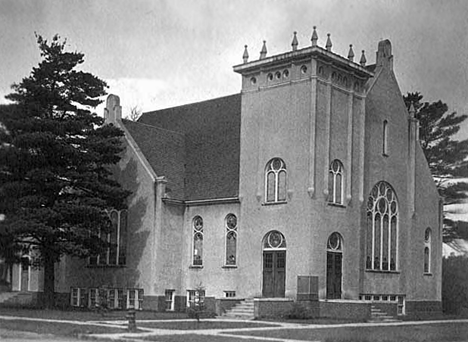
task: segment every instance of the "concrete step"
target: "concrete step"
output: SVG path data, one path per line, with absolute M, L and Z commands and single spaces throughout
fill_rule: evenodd
M 235 319 L 240 319 L 249 320 L 254 319 L 254 304 L 253 299 L 247 299 L 237 304 L 229 310 L 222 315 L 222 317 L 226 318 Z

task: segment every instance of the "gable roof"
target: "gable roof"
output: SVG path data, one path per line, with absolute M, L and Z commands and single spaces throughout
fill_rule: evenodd
M 232 95 L 192 104 L 145 113 L 140 118 L 137 123 L 124 123 L 157 174 L 168 178 L 168 186 L 172 192 L 168 194 L 172 199 L 194 200 L 237 197 L 239 184 L 240 130 L 241 94 Z M 184 181 L 179 178 L 180 166 L 183 162 L 184 168 Z M 180 140 L 183 135 L 184 143 Z M 177 176 L 172 177 L 175 171 Z M 184 189 L 182 194 L 180 187 Z

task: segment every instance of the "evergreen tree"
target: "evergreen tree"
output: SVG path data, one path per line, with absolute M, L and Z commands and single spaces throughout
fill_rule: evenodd
M 413 105 L 415 110 L 415 118 L 419 120 L 419 135 L 420 143 L 425 155 L 439 192 L 444 200 L 444 204 L 449 204 L 458 203 L 462 200 L 467 197 L 468 187 L 468 183 L 459 181 L 453 182 L 454 179 L 468 177 L 468 140 L 455 140 L 454 136 L 460 129 L 460 124 L 467 119 L 468 115 L 459 115 L 455 112 L 448 112 L 448 106 L 440 100 L 436 102 L 430 103 L 422 101 L 423 97 L 419 92 L 409 93 L 403 98 L 408 109 Z M 453 227 L 454 223 L 445 217 L 444 222 L 447 228 L 444 237 L 449 240 L 456 236 Z
M 97 254 L 109 246 L 98 238 L 100 231 L 109 232 L 111 225 L 105 209 L 123 209 L 128 192 L 113 180 L 110 167 L 120 160 L 122 130 L 112 125 L 104 125 L 104 119 L 89 111 L 103 101 L 99 99 L 105 94 L 106 83 L 90 73 L 77 70 L 84 60 L 84 53 L 65 51 L 66 41 L 55 35 L 50 42 L 36 35 L 42 61 L 32 71 L 29 77 L 12 86 L 13 93 L 6 97 L 16 104 L 0 111 L 0 212 L 6 217 L 0 224 L 0 239 L 4 246 L 9 245 L 30 255 L 35 266 L 44 268 L 44 296 L 46 308 L 54 306 L 54 265 L 65 255 L 84 257 Z

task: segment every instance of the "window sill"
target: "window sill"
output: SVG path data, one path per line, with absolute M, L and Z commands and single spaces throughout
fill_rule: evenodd
M 330 202 L 327 202 L 328 205 L 334 207 L 342 208 L 346 208 L 346 206 L 342 204 Z
M 222 268 L 227 269 L 236 269 L 237 267 L 237 265 L 223 265 Z
M 389 157 L 389 154 L 385 153 L 382 153 L 382 156 L 385 157 Z
M 203 267 L 203 265 L 190 265 L 189 268 L 192 269 L 202 269 Z
M 380 270 L 366 269 L 365 272 L 373 273 L 377 273 L 392 274 L 400 274 L 400 271 L 394 270 Z
M 422 275 L 427 276 L 433 276 L 433 274 L 431 273 L 425 273 Z
M 265 206 L 278 205 L 285 204 L 288 202 L 286 201 L 279 201 L 275 202 L 263 202 L 262 205 Z
M 86 268 L 124 268 L 127 266 L 125 265 L 86 265 Z

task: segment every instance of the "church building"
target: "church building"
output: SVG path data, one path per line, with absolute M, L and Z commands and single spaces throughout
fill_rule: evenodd
M 108 97 L 104 118 L 125 131 L 125 151 L 114 175 L 131 192 L 127 210 L 109 213 L 115 230 L 105 236 L 113 245 L 107 252 L 86 260 L 68 258 L 58 266 L 56 290 L 73 306 L 92 306 L 104 287 L 110 308 L 135 308 L 163 311 L 182 311 L 201 293 L 209 303 L 250 300 L 273 303 L 306 300 L 328 303 L 391 303 L 400 315 L 422 311 L 438 311 L 441 307 L 442 216 L 440 200 L 418 139 L 418 122 L 406 108 L 394 73 L 391 42 L 386 39 L 378 43 L 375 64 L 368 65 L 363 51 L 357 59 L 351 45 L 347 58 L 334 53 L 329 35 L 324 49 L 317 44 L 318 39 L 315 27 L 310 44 L 300 49 L 295 33 L 290 51 L 269 57 L 265 41 L 258 60 L 250 61 L 246 45 L 242 63 L 233 67 L 241 80 L 241 90 L 238 94 L 143 114 L 137 122 L 122 119 L 120 101 L 114 94 Z

